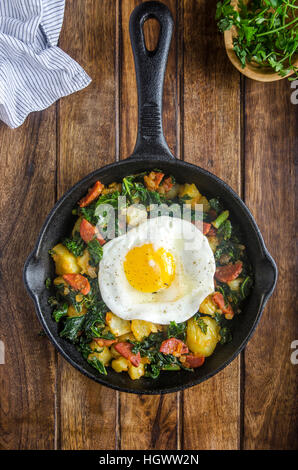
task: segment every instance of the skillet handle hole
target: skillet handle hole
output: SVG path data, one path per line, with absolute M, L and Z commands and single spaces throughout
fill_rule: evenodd
M 153 52 L 157 49 L 160 33 L 160 24 L 159 22 L 156 18 L 152 17 L 145 20 L 143 27 L 145 46 L 148 52 Z

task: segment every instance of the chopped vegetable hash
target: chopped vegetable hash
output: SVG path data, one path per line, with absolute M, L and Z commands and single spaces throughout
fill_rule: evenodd
M 49 251 L 54 261 L 57 276 L 53 280 L 47 279 L 46 287 L 55 293 L 49 299 L 49 303 L 53 308 L 53 319 L 61 325 L 60 336 L 74 344 L 88 363 L 100 373 L 106 375 L 108 366 L 120 373 L 126 370 L 132 380 L 139 379 L 143 376 L 156 379 L 162 371 L 173 371 L 182 370 L 193 371 L 204 364 L 205 359 L 213 353 L 218 343 L 224 344 L 232 340 L 231 326 L 233 317 L 241 313 L 241 304 L 249 294 L 253 282 L 250 266 L 247 259 L 245 246 L 241 242 L 238 229 L 231 223 L 228 210 L 224 209 L 218 199 L 213 198 L 209 200 L 201 194 L 195 184 L 178 184 L 172 176 L 166 176 L 160 170 L 125 177 L 121 183 L 113 183 L 107 186 L 98 181 L 79 202 L 72 214 L 79 216 L 70 235 Z M 214 278 L 214 292 L 206 298 L 198 307 L 198 312 L 186 322 L 180 323 L 172 322 L 168 325 L 161 325 L 142 320 L 123 320 L 110 311 L 101 298 L 98 283 L 98 266 L 103 253 L 103 246 L 108 240 L 105 234 L 107 220 L 101 221 L 96 214 L 96 208 L 102 204 L 110 204 L 116 209 L 116 236 L 122 234 L 123 228 L 118 221 L 118 196 L 126 196 L 126 216 L 128 224 L 134 225 L 135 213 L 127 208 L 133 204 L 143 204 L 149 213 L 150 204 L 191 204 L 191 219 L 196 223 L 196 204 L 201 204 L 203 208 L 200 227 L 208 240 L 216 262 L 216 270 Z

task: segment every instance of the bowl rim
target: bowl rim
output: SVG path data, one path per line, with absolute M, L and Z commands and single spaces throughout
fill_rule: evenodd
M 277 72 L 273 72 L 270 68 L 258 66 L 251 63 L 246 63 L 246 66 L 243 68 L 239 60 L 234 51 L 233 46 L 233 38 L 237 36 L 237 32 L 235 26 L 231 26 L 233 27 L 228 30 L 224 31 L 224 40 L 226 52 L 230 61 L 238 71 L 247 77 L 254 80 L 262 82 L 269 82 L 278 81 L 289 77 L 294 74 L 294 70 L 284 76 L 279 75 Z M 238 11 L 238 0 L 232 0 L 231 3 Z M 298 66 L 298 53 L 293 65 Z

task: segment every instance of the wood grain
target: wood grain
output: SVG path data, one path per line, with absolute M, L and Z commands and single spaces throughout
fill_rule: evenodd
M 0 146 L 1 174 L 0 195 L 1 243 L 0 276 L 1 315 L 0 338 L 5 344 L 5 364 L 0 365 L 1 397 L 0 422 L 0 449 L 54 449 L 55 403 L 54 391 L 55 377 L 55 355 L 54 348 L 46 338 L 38 336 L 41 328 L 35 313 L 33 303 L 26 293 L 22 278 L 23 265 L 34 245 L 43 221 L 54 202 L 55 194 L 56 130 L 56 104 L 43 113 L 35 113 L 28 118 L 23 126 L 16 130 L 10 130 L 4 123 L 0 124 Z
M 185 160 L 206 168 L 228 182 L 239 194 L 241 190 L 240 111 L 239 74 L 233 69 L 225 54 L 222 37 L 217 33 L 214 18 L 216 1 L 195 1 L 185 0 L 184 9 L 180 14 L 184 17 L 184 40 L 183 61 L 184 65 L 183 112 L 182 120 L 183 132 L 183 151 Z M 240 358 L 238 357 L 224 370 L 208 381 L 184 392 L 184 401 L 183 446 L 187 449 L 237 449 L 239 445 L 240 421 Z
M 177 394 L 160 397 L 154 397 L 120 394 L 120 425 L 121 449 L 177 449 Z M 121 124 L 120 133 L 120 156 L 125 157 L 132 153 L 135 143 L 137 127 L 137 96 L 133 57 L 130 43 L 128 27 L 130 14 L 139 2 L 132 0 L 121 2 L 121 87 L 120 120 Z M 168 63 L 164 88 L 164 110 L 163 114 L 165 135 L 171 149 L 175 154 L 176 140 L 176 121 L 175 117 L 176 99 L 176 88 L 175 31 L 174 33 Z M 153 48 L 158 36 L 158 26 L 151 21 L 145 28 L 148 49 Z M 166 1 L 166 3 L 175 17 L 176 1 Z
M 298 423 L 297 391 L 298 387 L 297 365 L 292 364 L 290 360 L 292 342 L 298 338 L 298 328 L 296 306 L 295 257 L 296 231 L 295 222 L 295 183 L 294 162 L 298 155 L 298 142 L 297 138 L 298 120 L 297 106 L 291 104 L 290 97 L 292 90 L 289 81 L 285 80 L 274 84 L 263 84 L 247 81 L 246 92 L 246 111 L 245 146 L 246 150 L 245 169 L 245 199 L 256 218 L 267 245 L 278 266 L 279 276 L 276 290 L 266 309 L 256 332 L 245 351 L 244 449 L 297 449 Z
M 102 387 L 83 376 L 58 355 L 46 338 L 38 336 L 40 329 L 32 301 L 25 292 L 22 280 L 23 263 L 35 242 L 43 220 L 58 196 L 92 170 L 131 154 L 135 143 L 137 122 L 137 99 L 134 66 L 128 31 L 129 17 L 138 0 L 68 0 L 59 45 L 83 66 L 94 81 L 86 89 L 61 100 L 46 111 L 32 114 L 21 128 L 12 131 L 0 123 L 0 215 L 1 225 L 0 282 L 1 314 L 0 338 L 5 344 L 5 364 L 0 366 L 1 394 L 0 419 L 0 449 L 177 449 L 297 449 L 297 367 L 290 362 L 291 342 L 298 338 L 295 304 L 295 177 L 294 173 L 297 150 L 298 107 L 290 103 L 291 88 L 286 80 L 273 84 L 263 84 L 241 79 L 225 54 L 223 37 L 217 33 L 214 18 L 216 0 L 165 0 L 173 14 L 176 27 L 171 47 L 165 82 L 164 103 L 164 130 L 171 150 L 178 157 L 206 168 L 225 180 L 243 197 L 256 218 L 268 247 L 280 268 L 277 288 L 245 353 L 212 379 L 183 393 L 164 396 L 140 396 L 118 393 Z M 149 45 L 156 40 L 156 26 L 150 24 L 145 27 Z
M 92 82 L 86 89 L 60 101 L 58 123 L 59 129 L 58 196 L 62 195 L 65 190 L 91 171 L 115 160 L 115 91 L 116 87 L 115 72 L 115 35 L 116 13 L 114 2 L 106 0 L 77 0 L 66 3 L 65 19 L 60 42 L 61 47 L 82 65 L 92 78 Z M 115 448 L 116 401 L 116 392 L 100 386 L 82 375 L 68 364 L 65 360 L 59 357 L 59 372 L 58 379 L 60 423 L 58 434 L 58 448 L 70 449 Z

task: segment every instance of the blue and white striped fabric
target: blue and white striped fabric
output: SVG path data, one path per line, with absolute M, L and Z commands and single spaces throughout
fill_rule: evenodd
M 10 128 L 15 128 L 22 124 L 30 112 L 45 109 L 58 99 L 86 87 L 90 83 L 91 79 L 80 66 L 57 46 L 64 15 L 64 6 L 65 0 L 0 0 L 0 117 Z

